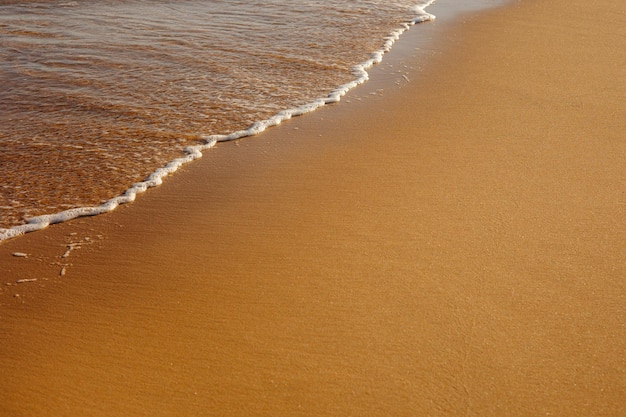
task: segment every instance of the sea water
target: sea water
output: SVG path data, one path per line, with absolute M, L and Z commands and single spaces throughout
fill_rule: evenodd
M 134 199 L 136 195 L 161 182 L 162 178 L 220 141 L 250 136 L 289 118 L 337 101 L 350 89 L 367 80 L 367 68 L 379 61 L 400 34 L 414 24 L 435 18 L 425 10 L 431 0 L 31 0 L 0 0 L 0 240 L 79 216 L 103 213 Z

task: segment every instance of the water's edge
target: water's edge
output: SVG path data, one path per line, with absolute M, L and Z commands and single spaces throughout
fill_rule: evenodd
M 384 38 L 384 43 L 380 49 L 370 54 L 370 59 L 352 67 L 353 81 L 337 87 L 324 97 L 298 107 L 284 110 L 265 120 L 255 122 L 249 128 L 224 135 L 206 135 L 202 137 L 203 143 L 185 148 L 184 155 L 155 170 L 143 181 L 134 184 L 122 194 L 112 198 L 101 205 L 92 207 L 79 207 L 55 213 L 37 216 L 27 219 L 25 224 L 15 226 L 8 228 L 0 228 L 0 242 L 45 228 L 52 224 L 60 223 L 81 217 L 93 216 L 114 211 L 119 205 L 133 202 L 137 195 L 161 184 L 164 178 L 175 171 L 183 165 L 202 157 L 202 152 L 213 147 L 220 142 L 230 141 L 256 135 L 293 117 L 312 112 L 325 105 L 339 102 L 346 93 L 369 79 L 368 69 L 382 61 L 383 55 L 390 51 L 394 44 L 406 30 L 416 24 L 432 20 L 436 17 L 424 10 L 436 0 L 429 0 L 423 4 L 415 7 L 416 17 L 410 21 L 403 23 L 395 30 Z

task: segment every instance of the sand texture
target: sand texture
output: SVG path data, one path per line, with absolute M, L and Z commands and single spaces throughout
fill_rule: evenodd
M 465 16 L 452 25 L 436 20 L 418 29 L 435 40 L 431 49 L 415 51 L 417 28 L 410 31 L 367 83 L 343 101 L 249 139 L 218 146 L 157 188 L 113 213 L 56 226 L 0 244 L 0 416 L 579 416 L 623 416 L 626 398 L 626 8 L 620 1 L 527 0 L 484 13 Z

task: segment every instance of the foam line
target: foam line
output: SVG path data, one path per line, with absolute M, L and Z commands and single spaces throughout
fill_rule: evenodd
M 202 135 L 203 144 L 186 147 L 184 150 L 185 156 L 173 160 L 163 167 L 158 168 L 143 181 L 134 184 L 120 196 L 112 198 L 99 206 L 74 208 L 57 213 L 28 218 L 26 224 L 16 226 L 6 229 L 0 228 L 0 241 L 5 240 L 45 228 L 52 224 L 68 221 L 76 218 L 97 215 L 113 211 L 120 205 L 134 201 L 137 195 L 145 192 L 150 188 L 160 185 L 165 177 L 176 171 L 181 166 L 203 156 L 202 152 L 214 146 L 219 142 L 230 141 L 256 135 L 293 117 L 312 112 L 326 104 L 337 103 L 346 93 L 369 79 L 368 69 L 374 65 L 381 62 L 385 53 L 389 52 L 394 44 L 405 31 L 415 24 L 435 19 L 435 16 L 426 12 L 425 8 L 432 4 L 435 0 L 428 0 L 412 7 L 417 16 L 408 23 L 404 23 L 385 38 L 381 49 L 370 54 L 370 59 L 352 67 L 351 72 L 355 79 L 332 90 L 327 97 L 318 99 L 298 107 L 281 111 L 268 119 L 253 123 L 249 128 L 224 135 Z

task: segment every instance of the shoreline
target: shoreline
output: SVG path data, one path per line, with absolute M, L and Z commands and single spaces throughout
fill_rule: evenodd
M 199 135 L 198 140 L 199 144 L 187 146 L 181 150 L 178 157 L 155 169 L 144 179 L 131 185 L 122 193 L 112 197 L 97 206 L 80 206 L 58 212 L 49 213 L 35 216 L 24 219 L 24 223 L 4 228 L 0 227 L 0 243 L 6 240 L 17 238 L 26 234 L 45 229 L 51 225 L 62 223 L 84 217 L 89 217 L 112 212 L 121 205 L 134 202 L 137 196 L 142 194 L 149 190 L 162 184 L 163 179 L 174 173 L 181 167 L 202 157 L 203 153 L 220 143 L 253 137 L 263 133 L 266 129 L 277 126 L 293 117 L 299 117 L 315 111 L 324 106 L 337 103 L 350 91 L 368 81 L 371 68 L 382 61 L 383 57 L 389 52 L 400 37 L 413 26 L 433 20 L 435 16 L 424 10 L 433 4 L 434 0 L 425 0 L 425 3 L 414 8 L 415 17 L 410 20 L 402 22 L 399 26 L 382 39 L 380 49 L 370 53 L 365 54 L 368 59 L 353 66 L 351 72 L 353 79 L 345 84 L 338 85 L 325 96 L 292 108 L 284 109 L 265 120 L 258 120 L 245 129 L 223 134 Z M 462 14 L 463 10 L 456 13 Z
M 223 144 L 133 203 L 108 214 L 61 224 L 0 244 L 0 367 L 9 377 L 0 382 L 0 415 L 234 415 L 574 415 L 619 416 L 626 391 L 625 332 L 626 231 L 623 224 L 626 145 L 623 140 L 625 48 L 618 47 L 625 31 L 619 7 L 604 0 L 582 20 L 575 13 L 587 3 L 559 0 L 546 4 L 530 0 L 467 16 L 451 26 L 426 28 L 442 36 L 433 49 L 415 52 L 410 30 L 391 51 L 395 55 L 372 69 L 372 80 L 347 95 L 338 106 L 327 106 L 248 140 Z M 414 56 L 427 52 L 432 59 L 423 66 Z

